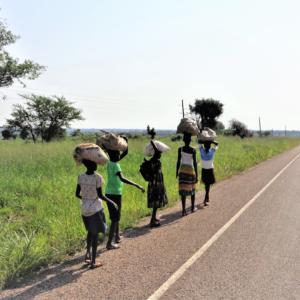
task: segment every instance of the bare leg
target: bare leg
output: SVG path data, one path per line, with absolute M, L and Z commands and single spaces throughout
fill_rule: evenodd
M 186 196 L 181 195 L 183 196 L 181 196 L 182 208 L 182 216 L 186 216 L 187 215 L 186 210 Z
M 107 244 L 106 246 L 107 250 L 111 250 L 119 248 L 119 246 L 112 244 L 112 242 L 116 232 L 116 228 L 118 224 L 118 222 L 114 221 L 111 222 L 111 223 L 109 235 Z
M 86 263 L 90 263 L 91 261 L 91 250 L 92 238 L 92 234 L 88 232 L 87 235 L 87 245 L 85 257 L 85 261 Z
M 193 195 L 191 195 L 191 211 L 193 212 L 197 210 L 197 208 L 195 206 L 195 194 Z
M 120 243 L 121 237 L 120 239 L 119 226 L 119 220 L 116 225 L 115 237 L 115 241 L 116 243 Z
M 92 240 L 92 259 L 90 268 L 92 269 L 102 266 L 102 264 L 100 263 L 96 263 L 97 248 L 98 238 L 98 234 L 93 234 L 91 238 Z
M 210 186 L 211 185 L 207 184 L 205 186 L 205 192 L 206 190 L 205 196 L 204 205 L 207 206 L 207 204 L 209 201 L 209 196 Z
M 160 226 L 160 224 L 156 217 L 157 209 L 158 208 L 154 207 L 152 213 L 152 215 L 150 223 L 150 227 L 156 227 Z

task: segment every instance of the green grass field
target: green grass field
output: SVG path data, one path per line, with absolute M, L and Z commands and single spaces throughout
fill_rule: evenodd
M 80 214 L 80 202 L 74 197 L 77 178 L 78 174 L 84 171 L 84 167 L 76 167 L 72 157 L 72 149 L 81 141 L 70 139 L 63 141 L 46 144 L 39 143 L 35 145 L 21 141 L 0 141 L 0 221 L 1 225 L 0 240 L 0 288 L 17 277 L 41 266 L 60 261 L 67 255 L 71 255 L 82 249 L 84 245 L 85 233 Z M 231 138 L 219 137 L 220 146 L 215 160 L 215 164 L 217 180 L 221 180 L 246 169 L 262 161 L 299 144 L 299 139 L 269 138 L 263 139 L 255 138 L 242 140 L 237 138 Z M 124 229 L 133 226 L 142 217 L 148 215 L 150 211 L 146 206 L 146 195 L 131 186 L 124 187 L 121 227 Z M 143 159 L 143 149 L 147 141 L 145 138 L 129 139 L 129 154 L 121 163 L 124 175 L 129 178 L 146 187 L 145 183 L 139 173 L 139 166 Z M 162 140 L 171 147 L 171 151 L 162 157 L 163 172 L 165 177 L 165 182 L 171 206 L 178 200 L 178 194 L 175 170 L 177 155 L 177 149 L 182 142 L 171 142 L 169 137 Z M 99 167 L 98 172 L 106 176 L 105 167 Z M 199 161 L 199 151 L 197 155 Z

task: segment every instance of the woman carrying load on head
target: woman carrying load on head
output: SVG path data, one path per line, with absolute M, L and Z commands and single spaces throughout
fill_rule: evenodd
M 205 191 L 204 206 L 207 206 L 209 201 L 209 196 L 210 186 L 216 182 L 215 177 L 214 170 L 214 166 L 213 162 L 216 151 L 218 147 L 218 143 L 215 141 L 203 141 L 199 140 L 200 148 L 200 154 L 202 162 L 202 166 L 201 181 L 204 183 L 205 187 Z M 210 147 L 213 143 L 214 147 Z
M 186 216 L 186 197 L 191 195 L 191 211 L 194 212 L 198 209 L 195 206 L 195 192 L 196 184 L 198 181 L 198 174 L 196 156 L 196 150 L 190 146 L 191 140 L 191 134 L 187 133 L 184 133 L 183 140 L 185 144 L 184 146 L 178 149 L 178 156 L 176 170 L 176 179 L 178 176 L 179 184 L 179 195 L 181 196 L 182 206 L 182 216 Z
M 107 202 L 107 205 L 111 222 L 108 239 L 106 247 L 107 250 L 111 250 L 118 249 L 121 241 L 120 230 L 120 224 L 122 203 L 123 185 L 124 183 L 133 186 L 137 188 L 143 192 L 145 192 L 144 188 L 136 183 L 126 178 L 123 173 L 121 167 L 120 162 L 123 158 L 127 156 L 128 152 L 128 141 L 126 137 L 116 135 L 112 133 L 107 133 L 101 137 L 97 140 L 97 144 L 103 147 L 107 152 L 109 156 L 109 161 L 107 165 L 107 183 L 105 195 L 107 197 L 114 203 L 118 206 L 117 212 L 111 202 Z
M 157 209 L 163 207 L 168 204 L 168 200 L 166 190 L 164 183 L 164 179 L 162 171 L 160 158 L 162 153 L 168 151 L 169 147 L 163 143 L 155 140 L 154 141 L 155 133 L 154 129 L 150 130 L 148 127 L 148 132 L 152 138 L 150 142 L 146 147 L 145 154 L 149 156 L 152 155 L 151 159 L 149 160 L 150 164 L 151 172 L 151 178 L 148 183 L 147 196 L 148 208 L 152 208 L 152 214 L 150 222 L 150 227 L 156 227 L 160 226 L 160 220 L 156 217 Z
M 77 164 L 83 164 L 86 168 L 86 172 L 79 175 L 75 193 L 77 198 L 81 199 L 81 211 L 83 222 L 87 231 L 87 245 L 85 257 L 85 262 L 89 264 L 91 269 L 102 266 L 102 263 L 96 263 L 97 248 L 98 240 L 98 233 L 100 232 L 105 233 L 106 229 L 106 221 L 102 201 L 103 200 L 112 205 L 114 210 L 117 211 L 118 209 L 117 205 L 104 195 L 103 196 L 102 188 L 104 181 L 101 175 L 96 172 L 97 168 L 97 164 L 103 165 L 109 160 L 100 147 L 94 144 L 80 144 L 75 149 L 73 156 Z
M 198 181 L 198 173 L 196 157 L 196 150 L 190 146 L 192 136 L 199 134 L 197 122 L 193 119 L 189 118 L 182 118 L 177 128 L 177 133 L 182 133 L 183 135 L 184 146 L 178 149 L 178 156 L 176 168 L 176 179 L 178 176 L 179 186 L 179 195 L 181 196 L 182 206 L 182 216 L 186 216 L 186 197 L 191 195 L 191 211 L 193 212 L 197 210 L 195 206 L 195 193 L 196 185 Z

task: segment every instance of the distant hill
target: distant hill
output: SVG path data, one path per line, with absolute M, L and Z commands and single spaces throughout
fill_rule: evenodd
M 146 130 L 142 129 L 117 129 L 119 128 L 113 129 L 108 128 L 104 129 L 90 128 L 85 129 L 81 129 L 79 128 L 82 133 L 88 133 L 92 134 L 93 133 L 100 133 L 101 131 L 102 130 L 114 133 L 121 134 L 145 134 L 147 133 Z M 162 129 L 164 130 L 157 129 L 156 131 L 159 136 L 166 136 L 174 134 L 176 134 L 176 131 L 174 130 Z M 71 128 L 67 130 L 67 133 L 70 134 L 78 128 Z

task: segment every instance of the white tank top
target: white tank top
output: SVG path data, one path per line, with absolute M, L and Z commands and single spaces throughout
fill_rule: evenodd
M 182 148 L 181 149 L 181 158 L 180 165 L 186 165 L 194 167 L 193 166 L 193 154 L 188 153 L 184 152 Z

